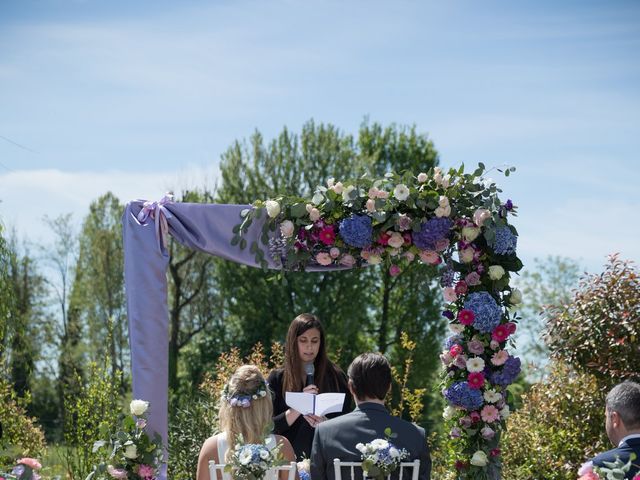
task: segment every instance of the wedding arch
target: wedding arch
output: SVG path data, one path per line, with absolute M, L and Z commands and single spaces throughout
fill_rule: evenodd
M 256 200 L 252 206 L 242 205 L 174 203 L 169 195 L 156 202 L 134 201 L 127 204 L 123 217 L 126 290 L 132 362 L 133 396 L 153 402 L 148 424 L 150 429 L 160 434 L 166 446 L 168 434 L 168 317 L 166 272 L 169 260 L 166 248 L 167 234 L 187 247 L 245 265 L 271 270 L 328 271 L 379 265 L 395 277 L 415 261 L 437 266 L 445 304 L 442 314 L 448 319 L 451 335 L 446 339 L 442 354 L 442 393 L 448 404 L 443 414 L 455 442 L 457 459 L 454 463 L 460 478 L 499 478 L 500 464 L 499 437 L 509 413 L 507 389 L 520 372 L 520 360 L 507 351 L 517 324 L 516 305 L 521 302 L 520 292 L 509 285 L 511 272 L 520 271 L 522 264 L 516 255 L 517 232 L 507 219 L 517 211 L 510 199 L 502 204 L 496 184 L 484 178 L 485 168 L 481 163 L 472 173 L 465 173 L 464 166 L 444 172 L 437 167 L 415 175 L 410 172 L 386 174 L 383 178 L 362 177 L 354 180 L 328 180 L 326 186 L 318 186 L 311 199 L 283 195 L 270 199 Z M 508 176 L 514 169 L 499 170 Z

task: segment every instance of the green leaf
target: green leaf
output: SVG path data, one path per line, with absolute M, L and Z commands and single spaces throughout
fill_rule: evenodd
M 230 244 L 233 246 L 237 245 L 240 241 L 240 236 L 236 235 L 233 235 L 235 236 L 231 239 Z
M 291 215 L 295 218 L 300 218 L 306 215 L 307 215 L 306 206 L 306 204 L 302 203 L 295 203 L 290 207 Z
M 258 249 L 258 244 L 256 241 L 252 241 L 250 248 L 250 253 L 255 254 Z
M 479 162 L 478 164 L 479 168 L 481 168 L 483 170 L 487 169 L 486 168 L 483 162 Z
M 239 246 L 240 246 L 240 249 L 244 250 L 246 248 L 247 244 L 247 240 L 245 238 L 241 238 Z
M 315 205 L 319 205 L 325 198 L 325 197 L 322 193 L 318 192 L 316 192 L 312 198 L 311 202 Z
M 232 233 L 237 234 L 240 232 L 241 224 L 237 224 L 233 227 L 232 232 Z

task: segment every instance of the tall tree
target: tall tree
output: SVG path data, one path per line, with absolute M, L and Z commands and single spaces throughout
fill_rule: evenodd
M 0 222 L 0 373 L 5 365 L 5 352 L 7 339 L 7 327 L 10 322 L 10 317 L 14 300 L 12 293 L 9 271 L 11 258 L 11 253 L 7 241 L 4 236 L 4 227 Z

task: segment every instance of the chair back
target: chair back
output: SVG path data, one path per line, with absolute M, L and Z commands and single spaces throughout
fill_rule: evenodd
M 348 468 L 350 473 L 350 480 L 357 480 L 356 471 L 357 467 L 361 473 L 361 477 L 363 480 L 366 478 L 362 469 L 362 462 L 356 462 L 342 461 L 337 458 L 333 460 L 335 479 L 338 480 L 342 480 L 342 468 Z M 421 460 L 417 459 L 411 462 L 401 462 L 399 467 L 392 475 L 398 475 L 398 480 L 418 480 L 420 463 Z M 410 474 L 405 475 L 405 470 L 410 470 Z M 389 480 L 391 479 L 391 474 L 386 477 Z
M 265 475 L 265 478 L 272 478 L 276 480 L 280 479 L 279 474 L 282 471 L 287 471 L 287 480 L 295 480 L 295 475 L 297 466 L 295 461 L 290 463 L 269 469 Z M 226 478 L 230 478 L 230 474 L 224 472 L 225 464 L 218 464 L 211 460 L 209 463 L 210 480 L 223 480 Z M 218 477 L 218 471 L 220 474 Z

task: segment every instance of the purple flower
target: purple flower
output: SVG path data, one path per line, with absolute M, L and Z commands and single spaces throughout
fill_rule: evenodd
M 514 254 L 516 249 L 517 243 L 517 236 L 512 233 L 511 229 L 507 226 L 496 229 L 495 234 L 495 238 L 493 248 L 494 252 L 499 255 L 507 255 Z
M 420 231 L 413 234 L 413 243 L 419 248 L 423 250 L 436 250 L 436 243 L 447 238 L 453 223 L 449 218 L 445 217 L 433 218 L 422 224 Z
M 477 389 L 471 389 L 467 381 L 460 381 L 454 383 L 448 388 L 445 390 L 444 395 L 447 400 L 451 405 L 461 407 L 467 410 L 476 410 L 482 406 L 484 402 L 481 391 Z
M 504 205 L 505 209 L 508 211 L 514 210 L 513 209 L 513 203 L 511 199 L 508 199 Z
M 449 320 L 453 320 L 455 317 L 453 312 L 449 310 L 445 310 L 442 312 L 442 316 L 449 319 Z
M 503 366 L 501 370 L 494 372 L 491 376 L 491 383 L 498 385 L 505 386 L 509 385 L 514 382 L 517 377 L 520 373 L 521 369 L 521 360 L 517 357 L 509 357 Z
M 363 215 L 353 215 L 341 221 L 339 225 L 339 232 L 344 242 L 351 246 L 359 248 L 364 248 L 370 245 L 372 240 L 372 221 L 370 217 Z
M 476 354 L 477 355 L 481 355 L 484 351 L 484 343 L 478 340 L 472 340 L 467 343 L 467 347 L 470 353 Z
M 444 348 L 448 351 L 455 344 L 459 344 L 462 342 L 462 338 L 458 335 L 453 335 L 451 336 L 446 338 L 444 342 Z
M 474 315 L 474 320 L 473 327 L 484 333 L 490 333 L 499 325 L 502 317 L 502 311 L 493 297 L 487 292 L 483 291 L 471 293 L 466 300 L 464 304 L 465 309 L 473 311 Z

